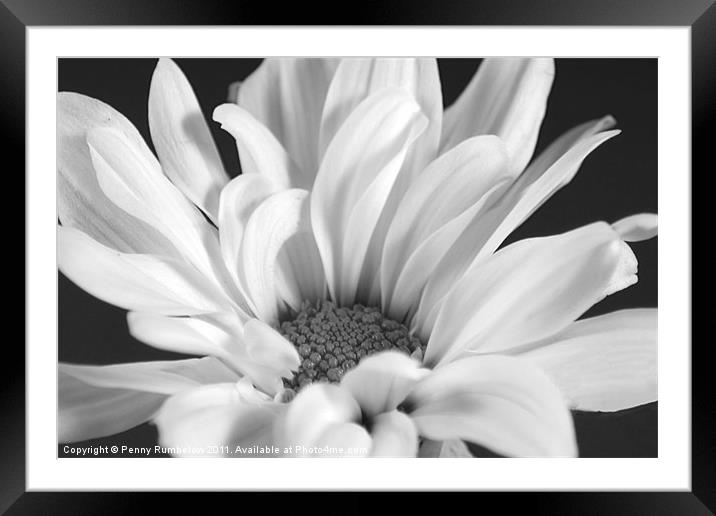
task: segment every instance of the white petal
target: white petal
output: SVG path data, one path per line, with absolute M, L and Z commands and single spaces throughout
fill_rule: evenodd
M 429 125 L 411 149 L 406 159 L 406 164 L 412 172 L 419 172 L 435 157 L 439 142 L 442 117 L 442 97 L 437 63 L 434 58 L 347 58 L 342 60 L 337 68 L 326 97 L 321 123 L 320 148 L 322 157 L 333 138 L 352 111 L 365 99 L 384 88 L 399 87 L 408 90 L 413 96 L 423 112 L 429 118 Z
M 513 173 L 519 174 L 528 163 L 534 150 L 554 77 L 554 60 L 550 58 L 488 58 L 483 61 L 474 77 L 454 104 L 445 111 L 441 145 L 443 151 L 449 149 L 465 139 L 479 134 L 495 134 L 506 142 L 511 157 Z
M 297 252 L 296 261 L 280 262 L 279 256 L 283 246 L 298 234 L 310 232 L 308 194 L 305 190 L 293 189 L 280 192 L 266 199 L 252 214 L 246 226 L 242 242 L 242 260 L 239 264 L 239 276 L 252 300 L 259 318 L 270 323 L 277 323 L 279 313 L 280 301 L 284 301 L 294 306 L 299 306 L 304 294 L 308 296 L 313 295 L 302 291 L 297 272 L 307 271 L 300 281 L 312 280 L 314 284 L 307 287 L 313 292 L 323 290 L 323 275 L 316 271 L 319 265 L 317 251 L 312 239 L 299 241 L 296 245 L 303 245 L 306 252 Z M 283 294 L 283 300 L 279 299 L 279 293 Z
M 107 198 L 98 184 L 86 141 L 87 132 L 98 127 L 113 127 L 122 132 L 138 145 L 144 144 L 141 135 L 127 119 L 111 107 L 95 99 L 74 93 L 60 92 L 57 97 L 57 161 L 58 215 L 62 224 L 80 229 L 104 245 L 123 252 L 149 253 L 177 257 L 177 252 L 173 245 L 156 229 L 122 210 Z
M 301 446 L 312 446 L 327 429 L 337 423 L 346 423 L 359 421 L 361 413 L 360 408 L 348 391 L 336 385 L 330 384 L 311 384 L 302 390 L 290 404 L 282 428 L 284 442 L 288 445 Z
M 189 82 L 180 69 L 171 59 L 161 58 L 158 62 L 152 77 L 149 95 L 148 112 L 149 126 L 153 142 L 164 172 L 171 180 L 191 201 L 202 209 L 215 222 L 218 212 L 220 190 L 229 180 L 197 99 Z
M 260 363 L 270 365 L 277 370 L 287 372 L 297 370 L 301 361 L 297 351 L 293 345 L 278 332 L 263 322 L 257 319 L 252 319 L 245 324 L 244 331 L 244 338 L 245 338 L 249 355 L 252 359 Z
M 414 179 L 437 154 L 442 118 L 442 97 L 437 62 L 432 58 L 346 58 L 341 61 L 330 87 L 324 110 L 321 131 L 321 150 L 322 156 L 335 134 L 356 106 L 370 95 L 388 87 L 398 87 L 408 91 L 419 105 L 428 122 L 425 129 L 408 148 L 401 168 L 391 185 L 390 192 L 383 203 L 381 211 L 370 238 L 363 261 L 355 260 L 354 266 L 361 266 L 358 296 L 365 301 L 376 304 L 380 302 L 380 269 L 385 239 L 393 217 L 406 191 Z M 356 210 L 356 217 L 362 216 L 362 211 Z
M 650 239 L 656 236 L 658 231 L 658 218 L 656 214 L 645 213 L 626 217 L 614 223 L 613 228 L 618 232 L 624 241 L 631 242 L 636 242 Z
M 575 456 L 577 450 L 571 415 L 559 391 L 546 374 L 525 360 L 501 356 L 480 356 L 458 360 L 436 370 L 416 385 L 406 401 L 413 407 L 409 414 L 422 436 L 435 440 L 462 439 L 477 443 L 503 455 L 524 457 L 533 456 Z
M 222 455 L 235 457 L 250 456 L 250 453 L 235 455 L 237 447 L 267 446 L 275 444 L 274 425 L 283 409 L 282 405 L 269 402 L 256 402 L 254 397 L 242 392 L 242 387 L 233 383 L 221 383 L 197 388 L 172 396 L 164 403 L 153 420 L 158 428 L 160 445 L 173 448 L 173 455 L 182 457 L 199 456 L 217 457 Z M 208 449 L 213 446 L 218 448 L 219 454 L 209 454 Z M 257 456 L 266 457 L 265 453 Z
M 371 235 L 396 176 L 402 164 L 407 147 L 425 127 L 426 121 L 419 108 L 406 91 L 398 89 L 386 89 L 368 98 L 354 110 L 333 139 L 327 150 L 317 177 L 311 199 L 311 221 L 326 274 L 328 286 L 333 298 L 342 304 L 349 304 L 356 290 L 363 261 Z
M 69 227 L 58 227 L 58 266 L 65 275 L 83 289 L 102 300 L 126 309 L 171 315 L 186 315 L 226 310 L 230 307 L 228 299 L 204 276 L 191 266 L 173 258 L 139 254 L 125 254 L 103 246 L 80 231 Z
M 241 259 L 241 245 L 246 226 L 252 213 L 266 198 L 280 190 L 280 187 L 264 175 L 256 174 L 243 174 L 231 180 L 221 193 L 218 223 L 221 250 L 225 265 L 251 312 L 255 312 L 255 307 L 243 283 L 239 277 L 239 266 Z
M 215 356 L 250 379 L 265 391 L 273 394 L 282 388 L 281 378 L 290 376 L 292 370 L 297 369 L 300 361 L 294 347 L 279 334 L 263 323 L 254 319 L 249 320 L 242 326 L 238 321 L 220 320 L 213 316 L 171 318 L 134 312 L 127 315 L 131 334 L 136 338 L 156 348 L 187 354 Z
M 218 254 L 218 240 L 212 228 L 202 215 L 164 175 L 158 162 L 145 145 L 139 145 L 119 131 L 108 128 L 98 128 L 89 132 L 87 137 L 91 158 L 97 174 L 98 183 L 108 198 L 122 209 L 157 229 L 173 243 L 187 259 L 210 277 L 214 274 L 212 251 Z
M 359 404 L 364 415 L 369 417 L 395 409 L 415 383 L 421 378 L 428 374 L 427 370 L 420 368 L 420 364 L 403 353 L 387 351 L 366 358 L 356 367 L 345 374 L 341 381 L 341 386 L 348 390 Z
M 561 333 L 534 346 L 520 356 L 530 359 L 543 368 L 555 381 L 576 410 L 609 411 L 621 410 L 657 400 L 657 309 L 634 309 L 619 311 L 575 322 Z
M 364 427 L 355 423 L 337 423 L 327 427 L 323 432 L 312 444 L 318 452 L 308 455 L 312 457 L 360 457 L 368 455 L 372 443 L 372 439 L 370 435 Z
M 487 193 L 507 177 L 509 160 L 506 148 L 501 140 L 493 136 L 479 136 L 465 141 L 433 161 L 413 182 L 399 206 L 388 232 L 381 262 L 381 291 L 383 298 L 382 304 L 390 310 L 393 290 L 402 274 L 407 280 L 403 287 L 411 292 L 397 294 L 403 299 L 416 298 L 431 271 L 465 227 L 485 205 L 483 201 Z M 434 239 L 434 243 L 423 249 L 421 254 L 431 254 L 426 260 L 410 256 L 430 239 Z M 406 271 L 411 259 L 422 264 Z M 396 309 L 404 315 L 406 308 L 403 303 Z M 448 224 L 460 217 L 459 223 Z
M 396 411 L 390 411 L 379 415 L 375 417 L 372 425 L 371 433 L 373 440 L 372 447 L 370 451 L 370 456 L 385 457 L 416 457 L 418 450 L 418 435 L 417 430 L 413 422 L 406 414 Z
M 125 431 L 149 420 L 159 407 L 166 397 L 165 395 L 131 390 L 98 388 L 87 384 L 60 371 L 58 387 L 58 442 L 73 442 L 116 434 Z
M 512 185 L 502 198 L 495 202 L 494 206 L 466 229 L 435 269 L 424 290 L 416 319 L 425 323 L 434 318 L 437 307 L 447 292 L 465 273 L 468 269 L 493 253 L 511 232 L 515 229 L 558 190 L 573 178 L 583 160 L 594 148 L 615 135 L 618 131 L 599 132 L 613 123 L 613 119 L 607 118 L 583 124 L 567 132 L 549 147 Z
M 299 187 L 310 187 L 311 183 L 305 174 L 297 167 L 292 158 L 269 130 L 244 109 L 234 104 L 224 104 L 217 107 L 213 113 L 213 119 L 221 124 L 222 128 L 235 137 L 241 164 L 242 174 L 262 174 L 282 188 Z
M 241 84 L 236 101 L 271 131 L 296 161 L 302 171 L 303 177 L 308 177 L 311 185 L 318 169 L 318 134 L 326 93 L 338 63 L 338 59 L 318 58 L 268 58 Z
M 76 441 L 105 436 L 124 431 L 148 420 L 156 411 L 167 395 L 214 381 L 226 381 L 237 378 L 234 374 L 214 358 L 156 362 L 145 362 L 105 366 L 92 366 L 60 364 L 58 374 L 59 440 L 63 442 Z
M 636 278 L 636 263 L 624 270 L 624 254 L 626 246 L 610 226 L 604 223 L 595 223 L 561 235 L 523 240 L 508 246 L 469 271 L 446 298 L 439 313 L 426 350 L 425 363 L 430 364 L 444 363 L 468 350 L 484 353 L 498 352 L 552 335 L 564 328 L 606 295 L 615 283 L 635 282 Z

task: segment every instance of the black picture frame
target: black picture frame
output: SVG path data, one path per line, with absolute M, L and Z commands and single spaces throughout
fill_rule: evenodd
M 716 121 L 716 103 L 713 99 L 716 52 L 716 8 L 711 0 L 605 0 L 598 2 L 587 0 L 523 0 L 478 2 L 467 0 L 454 0 L 447 5 L 438 1 L 363 1 L 357 9 L 345 9 L 345 5 L 337 3 L 331 8 L 309 6 L 303 3 L 278 9 L 260 2 L 208 0 L 190 3 L 179 0 L 156 0 L 149 2 L 138 0 L 0 0 L 0 71 L 0 118 L 7 175 L 17 178 L 25 166 L 25 35 L 28 27 L 50 25 L 424 25 L 691 26 L 692 114 L 692 168 L 706 168 L 711 141 L 708 130 Z M 532 493 L 517 495 L 481 494 L 484 500 L 489 496 L 506 508 L 521 506 L 537 513 L 554 514 L 712 514 L 716 509 L 716 450 L 712 442 L 716 431 L 716 403 L 707 345 L 692 347 L 692 486 L 691 492 L 607 493 Z M 77 514 L 78 505 L 92 504 L 92 513 L 120 514 L 144 505 L 151 494 L 92 493 L 84 494 L 25 492 L 25 356 L 15 338 L 8 338 L 0 367 L 0 512 L 11 514 Z M 160 495 L 166 512 L 176 502 L 186 509 L 184 497 Z M 354 507 L 370 509 L 370 505 L 356 499 Z M 261 495 L 269 503 L 275 503 L 266 495 Z

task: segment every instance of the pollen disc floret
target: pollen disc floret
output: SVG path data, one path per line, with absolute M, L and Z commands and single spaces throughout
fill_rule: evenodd
M 286 387 L 297 388 L 313 382 L 325 381 L 338 382 L 344 373 L 356 366 L 362 358 L 384 350 L 397 350 L 409 355 L 418 350 L 424 352 L 425 346 L 417 337 L 411 336 L 406 326 L 384 316 L 378 308 L 357 304 L 352 307 L 337 307 L 332 301 L 320 301 L 316 304 L 304 302 L 300 310 L 292 320 L 281 322 L 279 330 L 296 348 L 301 358 L 301 365 L 291 380 L 284 380 Z

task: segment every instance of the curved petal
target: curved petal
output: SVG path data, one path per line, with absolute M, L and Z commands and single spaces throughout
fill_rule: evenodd
M 139 254 L 125 254 L 105 247 L 77 229 L 66 227 L 58 227 L 58 267 L 65 275 L 83 289 L 99 299 L 126 309 L 171 315 L 189 315 L 230 309 L 229 300 L 204 276 L 188 264 L 172 258 Z
M 386 88 L 400 88 L 410 93 L 427 119 L 427 126 L 408 148 L 400 170 L 390 186 L 390 191 L 385 199 L 366 248 L 364 259 L 353 262 L 356 267 L 361 266 L 358 290 L 358 296 L 369 303 L 376 304 L 380 302 L 381 257 L 387 233 L 395 213 L 402 199 L 413 180 L 437 155 L 442 119 L 442 97 L 437 63 L 434 58 L 347 58 L 342 60 L 337 69 L 326 99 L 321 128 L 321 156 L 337 132 L 353 110 L 370 95 Z M 362 210 L 355 210 L 356 217 L 362 217 Z
M 498 352 L 552 335 L 564 328 L 616 287 L 636 282 L 636 261 L 632 253 L 608 224 L 595 223 L 561 235 L 523 240 L 506 247 L 467 273 L 446 298 L 438 315 L 426 350 L 425 364 L 444 363 L 469 350 L 485 353 Z
M 98 100 L 77 93 L 59 92 L 57 98 L 57 188 L 58 216 L 63 225 L 76 227 L 104 245 L 122 252 L 146 253 L 177 257 L 177 251 L 169 240 L 153 227 L 126 212 L 108 199 L 98 184 L 86 139 L 88 131 L 100 127 L 112 127 L 122 132 L 138 145 L 143 145 L 142 137 L 133 125 L 125 117 L 108 105 Z
M 127 212 L 157 229 L 179 249 L 183 256 L 211 278 L 215 272 L 212 251 L 218 256 L 218 240 L 211 226 L 200 213 L 166 177 L 156 159 L 144 144 L 138 145 L 135 141 L 116 129 L 98 128 L 90 131 L 87 136 L 87 142 L 99 185 L 110 200 Z
M 446 227 L 452 221 L 474 208 L 478 211 L 486 205 L 480 203 L 488 192 L 508 176 L 508 155 L 504 143 L 495 136 L 478 136 L 465 141 L 433 161 L 413 182 L 399 205 L 387 234 L 381 262 L 381 292 L 384 306 L 390 307 L 393 291 L 411 256 L 420 246 L 437 233 L 448 238 L 439 238 L 430 248 L 438 252 L 446 252 L 470 220 L 478 214 L 472 212 L 463 217 L 461 223 Z M 438 263 L 441 256 L 433 255 L 425 267 L 416 268 L 407 273 L 409 288 L 416 298 L 430 272 L 430 266 Z
M 619 311 L 575 322 L 563 332 L 540 343 L 520 355 L 535 362 L 551 376 L 575 409 L 594 411 L 617 411 L 657 400 L 657 309 L 632 309 Z
M 221 127 L 235 138 L 237 146 L 243 174 L 263 174 L 277 185 L 283 188 L 297 187 L 308 188 L 311 184 L 306 175 L 296 166 L 293 160 L 273 134 L 247 111 L 238 105 L 232 104 L 223 104 L 214 109 L 213 119 L 221 124 Z
M 578 453 L 571 415 L 558 389 L 542 371 L 525 360 L 501 356 L 480 356 L 458 360 L 436 370 L 416 385 L 406 401 L 412 408 L 409 414 L 422 436 L 436 440 L 463 439 L 483 445 L 500 454 L 520 457 L 543 456 L 574 456 Z
M 133 312 L 127 315 L 130 332 L 134 337 L 154 347 L 181 353 L 216 356 L 237 371 L 251 379 L 254 383 L 265 391 L 273 394 L 282 388 L 281 377 L 290 377 L 291 371 L 298 368 L 300 362 L 297 353 L 291 344 L 264 323 L 254 319 L 247 321 L 242 328 L 238 321 L 221 321 L 213 316 L 171 318 L 142 313 Z
M 88 366 L 60 364 L 58 372 L 58 441 L 63 442 L 72 442 L 111 435 L 127 430 L 150 419 L 168 395 L 210 381 L 225 381 L 236 376 L 215 359 L 191 359 L 178 361 L 151 362 L 105 366 Z
M 338 59 L 322 58 L 267 58 L 241 85 L 237 92 L 236 101 L 272 132 L 300 167 L 302 171 L 302 178 L 309 178 L 309 185 L 313 183 L 318 167 L 318 138 L 321 116 L 327 91 L 338 63 Z
M 554 77 L 554 60 L 550 58 L 488 58 L 483 61 L 474 77 L 454 104 L 445 111 L 441 145 L 443 152 L 470 137 L 482 134 L 495 134 L 505 141 L 510 154 L 513 173 L 519 174 L 528 163 L 534 150 Z
M 333 298 L 342 304 L 349 304 L 356 291 L 364 257 L 373 231 L 409 145 L 425 127 L 426 121 L 418 106 L 406 91 L 398 89 L 386 89 L 369 97 L 354 110 L 333 139 L 322 162 L 311 197 L 311 222 L 324 267 L 328 286 Z
M 243 457 L 254 455 L 261 457 L 267 457 L 265 453 L 256 452 L 255 446 L 271 446 L 275 444 L 274 425 L 283 410 L 283 405 L 260 400 L 245 387 L 234 383 L 219 383 L 189 390 L 170 397 L 163 405 L 154 418 L 159 434 L 159 443 L 163 446 L 171 448 L 172 455 L 181 457 L 202 456 L 216 457 L 221 456 Z M 217 447 L 218 453 L 211 453 L 211 447 Z
M 336 385 L 330 384 L 311 384 L 302 390 L 290 404 L 282 425 L 283 442 L 299 447 L 310 447 L 334 424 L 356 422 L 360 420 L 361 412 L 360 408 L 348 391 Z
M 497 200 L 491 209 L 467 227 L 437 266 L 423 293 L 416 319 L 423 322 L 434 320 L 436 310 L 447 292 L 465 273 L 468 269 L 492 254 L 510 233 L 556 192 L 573 178 L 582 162 L 588 154 L 603 142 L 616 135 L 618 131 L 602 131 L 614 122 L 610 116 L 578 126 L 567 132 L 551 145 L 511 186 L 501 199 Z
M 377 415 L 375 418 L 371 430 L 371 434 L 373 439 L 370 455 L 377 457 L 413 457 L 417 456 L 418 448 L 418 434 L 415 425 L 407 415 L 398 411 L 392 411 Z
M 229 179 L 225 171 L 218 151 L 196 97 L 189 82 L 180 69 L 171 59 L 160 58 L 153 74 L 150 87 L 148 106 L 148 120 L 152 140 L 164 172 L 177 187 L 213 221 L 217 220 L 220 191 Z
M 320 153 L 322 157 L 333 138 L 353 110 L 365 99 L 384 88 L 397 87 L 404 88 L 410 92 L 428 119 L 428 126 L 409 151 L 404 164 L 412 175 L 421 171 L 436 155 L 440 137 L 442 117 L 442 97 L 437 62 L 435 58 L 346 58 L 341 60 L 336 70 L 327 93 L 322 115 L 320 134 Z
M 644 213 L 643 214 L 633 215 L 619 220 L 612 225 L 615 231 L 621 236 L 624 241 L 631 242 L 636 242 L 650 239 L 656 236 L 658 232 L 658 219 L 656 214 Z
M 221 250 L 224 263 L 246 304 L 253 313 L 256 309 L 239 275 L 239 265 L 241 261 L 241 244 L 247 224 L 253 212 L 264 200 L 281 189 L 278 185 L 266 176 L 258 174 L 243 174 L 231 180 L 221 193 L 218 220 L 218 226 Z
M 373 355 L 362 360 L 359 365 L 345 374 L 341 381 L 341 386 L 349 391 L 358 403 L 364 415 L 368 417 L 372 417 L 383 412 L 387 412 L 395 409 L 418 380 L 428 374 L 427 370 L 421 369 L 419 363 L 401 352 L 386 351 Z
M 304 249 L 295 249 L 296 253 L 282 262 L 279 258 L 283 246 L 298 234 L 310 232 L 308 194 L 305 190 L 293 189 L 280 192 L 268 198 L 255 209 L 247 223 L 242 242 L 242 259 L 239 265 L 239 277 L 250 296 L 259 318 L 270 323 L 277 323 L 281 300 L 296 308 L 302 301 L 316 296 L 315 292 L 323 292 L 324 279 L 320 269 L 320 262 L 313 238 L 300 241 L 295 245 L 302 245 Z

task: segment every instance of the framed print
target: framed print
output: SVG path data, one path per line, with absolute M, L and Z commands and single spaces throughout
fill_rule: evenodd
M 26 349 L 8 362 L 2 507 L 18 513 L 69 509 L 83 496 L 124 504 L 115 496 L 48 494 L 44 491 L 184 491 L 327 490 L 550 491 L 524 500 L 545 513 L 602 511 L 705 514 L 714 507 L 711 400 L 704 350 L 691 346 L 691 170 L 705 154 L 704 129 L 712 116 L 713 8 L 708 1 L 661 5 L 647 13 L 629 1 L 596 10 L 587 2 L 530 3 L 513 10 L 456 3 L 454 9 L 387 7 L 376 17 L 352 20 L 272 17 L 250 8 L 216 3 L 181 11 L 170 1 L 142 8 L 128 1 L 103 11 L 99 4 L 5 1 L 2 60 L 12 80 L 2 97 L 8 148 L 26 172 Z

